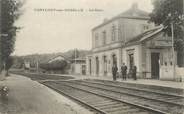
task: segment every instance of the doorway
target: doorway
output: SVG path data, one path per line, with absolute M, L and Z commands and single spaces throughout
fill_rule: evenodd
M 82 75 L 86 75 L 86 66 L 84 65 L 82 65 Z
M 107 73 L 107 57 L 106 56 L 103 57 L 104 59 L 103 63 L 104 61 L 104 74 L 106 77 Z
M 89 59 L 89 74 L 91 75 L 92 72 L 91 67 L 91 59 Z
M 160 54 L 158 53 L 151 53 L 151 78 L 154 79 L 159 79 L 159 71 L 160 73 L 159 68 L 160 70 L 159 65 L 159 58 Z
M 99 73 L 99 59 L 100 58 L 96 57 L 96 75 L 100 74 Z
M 115 54 L 113 54 L 112 57 L 112 66 L 115 65 L 117 66 L 117 58 Z
M 130 69 L 132 69 L 134 65 L 134 54 L 132 53 L 133 54 L 129 54 L 129 65 Z

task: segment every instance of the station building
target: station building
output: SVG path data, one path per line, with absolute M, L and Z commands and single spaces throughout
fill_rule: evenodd
M 123 62 L 127 65 L 129 71 L 131 67 L 135 65 L 137 68 L 137 76 L 141 78 L 163 79 L 172 80 L 173 78 L 173 57 L 175 56 L 175 59 L 177 54 L 173 55 L 172 50 L 172 39 L 163 32 L 165 28 L 161 26 L 156 26 L 152 23 L 148 23 L 149 17 L 148 13 L 139 9 L 137 4 L 133 4 L 131 8 L 128 10 L 108 20 L 107 19 L 101 24 L 92 29 L 92 47 L 91 54 L 87 56 L 86 61 L 87 71 L 87 75 L 98 76 L 112 76 L 112 68 L 113 64 L 117 65 L 119 74 L 120 72 L 120 68 Z

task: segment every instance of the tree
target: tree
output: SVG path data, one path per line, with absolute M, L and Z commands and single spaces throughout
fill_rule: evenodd
M 18 69 L 24 68 L 23 67 L 24 61 L 22 57 L 16 56 L 12 56 L 13 60 L 13 66 L 11 67 Z
M 4 67 L 3 67 L 6 71 L 5 67 L 8 61 L 10 55 L 14 50 L 15 39 L 17 30 L 21 28 L 15 26 L 15 22 L 19 17 L 22 13 L 20 10 L 20 9 L 23 4 L 23 2 L 16 0 L 2 0 L 0 1 L 1 5 L 1 38 L 0 42 L 1 50 L 0 49 L 1 56 L 1 60 Z M 2 69 L 1 67 L 0 72 Z
M 44 63 L 40 64 L 40 68 L 44 69 L 45 70 L 49 70 L 47 71 L 51 70 L 56 71 L 58 70 L 63 71 L 67 66 L 67 61 L 63 60 L 57 60 L 55 61 L 54 61 L 50 63 Z
M 183 45 L 184 46 L 182 42 L 184 42 L 184 36 L 183 38 L 184 33 L 183 32 L 184 28 L 184 24 L 183 5 L 183 0 L 153 0 L 153 4 L 154 8 L 151 14 L 150 15 L 150 21 L 154 22 L 156 25 L 160 25 L 161 24 L 168 28 L 164 31 L 170 36 L 171 36 L 171 23 L 173 23 L 174 27 L 175 46 L 176 51 L 177 50 L 182 49 Z
M 154 0 L 152 1 L 154 8 L 151 14 L 150 15 L 150 21 L 154 22 L 156 25 L 160 25 L 160 24 L 164 25 L 165 28 L 166 26 L 165 33 L 170 36 L 171 36 L 171 23 L 173 24 L 174 32 L 174 45 L 175 49 L 178 53 L 179 54 L 184 53 L 184 22 L 183 5 L 183 0 Z M 180 62 L 179 61 L 183 58 L 178 58 L 178 63 L 182 63 Z M 177 57 L 182 57 L 180 56 L 179 56 Z
M 13 64 L 13 57 L 9 56 L 6 60 L 5 65 L 5 70 L 8 71 L 11 67 Z M 8 75 L 8 72 L 6 72 L 7 74 L 5 75 Z

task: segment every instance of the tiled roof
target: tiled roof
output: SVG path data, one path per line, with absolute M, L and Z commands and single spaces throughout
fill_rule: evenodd
M 138 7 L 134 8 L 133 7 L 128 10 L 118 15 L 117 17 L 121 17 L 134 18 L 142 18 L 149 19 L 149 14 L 148 13 L 137 8 Z
M 86 60 L 86 58 L 84 57 L 81 57 L 77 58 L 71 59 L 72 61 L 79 60 Z
M 47 63 L 48 63 L 59 60 L 64 60 L 68 61 L 67 57 L 63 55 L 58 55 L 48 60 Z
M 124 18 L 139 19 L 144 19 L 148 20 L 150 17 L 149 18 L 149 13 L 146 12 L 139 9 L 137 5 L 138 4 L 133 4 L 131 8 L 120 14 L 116 16 L 111 18 L 111 19 L 108 20 L 93 28 L 92 30 L 94 30 L 112 21 L 115 19 L 120 18 Z
M 126 41 L 126 45 L 133 44 L 131 43 L 141 42 L 145 40 L 146 40 L 152 36 L 157 34 L 161 32 L 164 28 L 165 27 L 159 26 L 157 27 L 156 27 L 152 29 L 146 31 L 136 36 L 127 42 Z

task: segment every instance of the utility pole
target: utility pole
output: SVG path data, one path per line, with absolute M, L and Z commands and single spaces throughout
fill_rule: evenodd
M 37 58 L 36 63 L 36 70 L 38 74 L 39 72 L 39 63 Z
M 75 67 L 76 65 L 76 57 L 77 59 L 76 54 L 77 49 L 75 49 Z
M 76 47 L 74 50 L 74 72 L 73 72 L 75 75 L 76 71 Z
M 175 55 L 174 42 L 174 24 L 173 19 L 171 13 L 169 13 L 168 16 L 170 18 L 171 22 L 170 25 L 171 23 L 171 30 L 172 44 L 172 52 L 173 66 L 173 79 L 176 80 L 175 67 L 176 63 L 175 62 L 175 58 L 176 60 Z
M 173 75 L 174 81 L 176 79 L 175 70 L 175 56 L 174 43 L 174 31 L 173 22 L 171 22 L 171 27 L 172 41 L 172 47 L 173 61 Z

